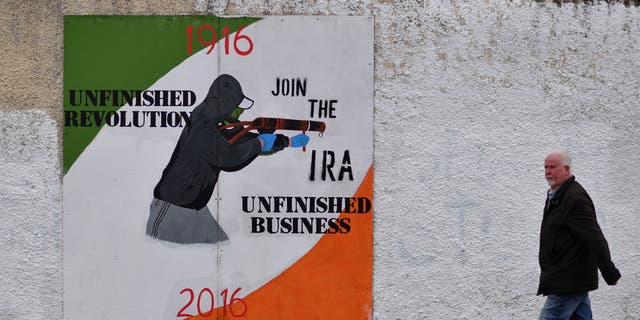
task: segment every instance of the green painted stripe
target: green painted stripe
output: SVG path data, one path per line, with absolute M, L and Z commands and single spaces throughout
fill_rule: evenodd
M 69 100 L 69 89 L 85 89 L 89 90 L 110 89 L 144 90 L 179 64 L 188 58 L 186 28 L 192 24 L 194 34 L 193 49 L 194 53 L 203 48 L 197 38 L 197 28 L 203 24 L 210 24 L 216 28 L 218 40 L 223 39 L 220 26 L 228 26 L 231 34 L 243 25 L 248 25 L 261 19 L 248 17 L 230 18 L 220 18 L 213 16 L 64 16 L 64 110 L 91 110 L 114 111 L 121 107 L 72 107 Z M 65 126 L 63 132 L 63 168 L 65 174 L 78 157 L 98 133 L 101 127 L 81 127 Z M 203 37 L 209 33 L 203 32 Z

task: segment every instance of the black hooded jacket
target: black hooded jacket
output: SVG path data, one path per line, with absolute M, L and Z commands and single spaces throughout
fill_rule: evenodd
M 246 166 L 261 153 L 261 145 L 255 134 L 247 134 L 234 144 L 230 144 L 228 140 L 233 134 L 242 129 L 221 131 L 218 127 L 225 121 L 230 121 L 232 112 L 245 99 L 239 82 L 231 76 L 223 74 L 217 77 L 212 84 L 204 101 L 194 108 L 190 118 L 190 123 L 184 127 L 170 160 L 154 190 L 154 197 L 182 207 L 198 209 L 206 206 L 211 197 L 221 170 L 228 171 L 234 171 L 239 170 Z
M 541 271 L 538 293 L 544 295 L 562 293 L 582 293 L 597 289 L 598 285 L 598 268 L 607 284 L 615 284 L 620 277 L 620 273 L 611 260 L 608 244 L 597 222 L 595 211 L 592 201 L 585 190 L 572 176 L 562 185 L 556 191 L 545 207 L 540 234 L 540 241 L 539 260 Z

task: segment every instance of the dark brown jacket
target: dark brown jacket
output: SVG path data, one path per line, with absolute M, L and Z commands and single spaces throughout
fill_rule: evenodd
M 600 269 L 603 277 L 608 284 L 615 284 L 621 275 L 611 260 L 610 253 L 607 242 L 597 222 L 595 211 L 592 201 L 585 190 L 572 175 L 555 193 L 545 206 L 540 235 L 539 263 L 541 268 L 540 282 L 537 294 L 545 295 L 559 293 L 580 293 L 598 289 L 598 274 L 596 270 Z

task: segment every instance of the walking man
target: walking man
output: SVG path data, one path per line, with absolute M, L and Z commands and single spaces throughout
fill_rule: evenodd
M 545 177 L 550 187 L 544 211 L 540 234 L 539 262 L 541 271 L 538 293 L 547 297 L 539 318 L 541 320 L 562 320 L 577 319 L 592 320 L 592 315 L 588 292 L 598 288 L 598 268 L 607 284 L 615 285 L 621 276 L 611 259 L 607 242 L 597 222 L 595 211 L 591 198 L 571 173 L 571 160 L 567 151 L 554 151 L 545 158 Z

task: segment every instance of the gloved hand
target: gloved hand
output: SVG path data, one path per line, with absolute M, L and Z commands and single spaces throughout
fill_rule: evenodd
M 258 137 L 260 140 L 262 144 L 262 150 L 263 152 L 270 151 L 272 148 L 276 139 L 276 135 L 274 134 L 259 134 Z
M 306 146 L 310 139 L 307 135 L 303 134 L 299 134 L 289 139 L 291 140 L 290 147 L 302 147 Z
M 258 135 L 258 139 L 260 139 L 262 143 L 262 152 L 273 151 L 280 151 L 289 146 L 290 142 L 290 139 L 284 135 L 280 134 L 269 134 L 266 133 Z

